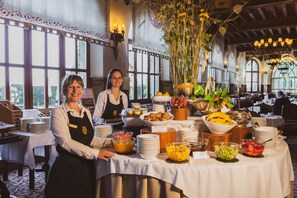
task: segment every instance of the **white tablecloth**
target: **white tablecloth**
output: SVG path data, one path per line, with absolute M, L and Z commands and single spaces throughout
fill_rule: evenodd
M 267 114 L 260 116 L 266 119 L 266 125 L 268 126 L 277 127 L 282 125 L 283 123 L 284 125 L 284 120 L 282 116 L 278 115 L 265 115 Z
M 169 163 L 165 161 L 167 154 L 160 154 L 157 159 L 148 161 L 140 158 L 138 154 L 128 156 L 122 155 L 117 155 L 108 162 L 100 160 L 96 161 L 96 173 L 97 179 L 112 173 L 120 174 L 145 175 L 153 177 L 171 184 L 182 190 L 185 195 L 191 198 L 215 198 L 219 197 L 223 198 L 254 197 L 284 197 L 288 195 L 291 189 L 290 182 L 294 180 L 293 168 L 288 145 L 282 140 L 273 152 L 264 152 L 265 158 L 250 158 L 239 154 L 237 157 L 239 161 L 235 163 L 225 163 L 217 161 L 213 153 L 210 153 L 211 158 L 207 159 L 201 159 L 195 160 L 191 158 L 188 163 L 181 164 Z
M 42 147 L 43 150 L 43 146 L 50 145 L 54 145 L 54 137 L 51 131 L 47 131 L 43 133 L 39 133 L 23 132 L 16 131 L 14 132 L 9 132 L 13 134 L 21 135 L 23 139 L 23 141 L 13 143 L 4 145 L 2 145 L 2 149 L 1 154 L 2 159 L 14 162 L 21 164 L 27 165 L 31 168 L 29 169 L 34 169 L 36 168 L 36 164 L 35 162 L 33 149 L 35 148 Z

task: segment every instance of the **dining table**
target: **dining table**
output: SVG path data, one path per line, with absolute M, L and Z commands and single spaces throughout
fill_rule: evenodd
M 8 144 L 2 145 L 1 151 L 1 155 L 2 159 L 11 162 L 27 166 L 29 166 L 29 185 L 30 189 L 34 189 L 35 183 L 35 171 L 45 171 L 45 178 L 47 178 L 48 171 L 50 166 L 49 161 L 52 157 L 57 155 L 55 149 L 53 148 L 54 142 L 54 136 L 50 130 L 46 130 L 39 133 L 26 132 L 20 131 L 11 131 L 9 132 L 11 135 L 21 137 L 22 141 L 15 142 Z M 37 169 L 37 164 L 35 160 L 35 155 L 44 156 L 45 160 L 44 165 L 43 163 L 42 169 Z
M 263 153 L 264 157 L 248 157 L 241 154 L 237 155 L 238 162 L 225 163 L 217 160 L 214 152 L 208 151 L 209 157 L 198 159 L 191 157 L 184 163 L 173 163 L 169 161 L 166 153 L 160 153 L 154 160 L 144 160 L 136 153 L 128 155 L 124 155 L 116 154 L 115 157 L 107 161 L 99 160 L 96 161 L 96 197 L 167 197 L 212 198 L 265 197 L 293 197 L 292 188 L 294 177 L 292 162 L 288 146 L 284 140 L 279 140 L 277 146 L 274 150 L 268 150 Z
M 266 122 L 267 127 L 268 126 L 275 127 L 277 128 L 283 124 L 284 124 L 284 120 L 282 116 L 278 115 L 268 114 L 260 114 L 260 117 L 265 118 Z

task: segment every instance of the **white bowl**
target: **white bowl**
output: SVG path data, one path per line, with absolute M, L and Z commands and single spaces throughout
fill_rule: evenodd
M 237 125 L 237 122 L 233 120 L 232 119 L 233 125 L 227 125 L 215 123 L 211 122 L 206 120 L 206 116 L 208 115 L 204 115 L 203 117 L 202 115 L 202 119 L 203 121 L 210 131 L 211 132 L 215 134 L 223 134 L 227 132 Z
M 151 100 L 154 102 L 169 102 L 171 98 L 170 96 L 154 96 L 150 98 L 152 99 Z
M 161 121 L 148 121 L 144 119 L 147 116 L 151 113 L 159 113 L 157 112 L 148 112 L 148 113 L 140 115 L 140 117 L 139 117 L 145 124 L 146 125 L 149 127 L 154 126 L 166 126 L 169 122 L 171 120 L 174 118 L 173 114 L 169 113 L 168 114 L 170 115 L 170 119 L 169 120 Z

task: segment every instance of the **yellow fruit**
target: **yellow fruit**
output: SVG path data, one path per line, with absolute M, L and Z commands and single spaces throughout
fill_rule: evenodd
M 163 95 L 162 92 L 158 91 L 156 94 L 156 96 L 162 96 Z
M 162 95 L 165 96 L 169 96 L 171 95 L 167 92 L 166 92 Z

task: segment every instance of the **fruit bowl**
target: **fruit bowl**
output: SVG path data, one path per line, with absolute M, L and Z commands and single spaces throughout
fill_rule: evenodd
M 239 144 L 231 142 L 215 142 L 213 145 L 215 154 L 216 154 L 218 160 L 225 161 L 233 161 L 235 160 L 239 150 L 240 146 Z
M 118 139 L 114 137 L 113 139 L 112 137 L 112 142 L 115 149 L 117 153 L 121 154 L 125 154 L 133 151 L 133 150 L 135 143 L 135 138 L 130 138 L 132 139 L 128 140 L 123 139 L 125 140 Z
M 215 134 L 223 134 L 227 132 L 237 125 L 237 122 L 233 120 L 232 119 L 233 124 L 231 125 L 220 124 L 216 123 L 206 120 L 206 116 L 208 115 L 204 115 L 203 117 L 202 115 L 202 119 L 205 124 L 210 131 L 211 132 Z
M 191 148 L 190 144 L 182 142 L 174 142 L 166 144 L 165 149 L 166 147 L 166 152 L 170 160 L 177 162 L 182 162 L 187 160 L 190 154 L 190 148 Z
M 145 124 L 145 125 L 149 127 L 154 126 L 166 126 L 169 122 L 171 120 L 174 118 L 173 114 L 166 112 L 165 113 L 159 112 L 148 112 L 148 113 L 140 115 L 140 117 L 139 117 Z
M 263 150 L 264 152 L 265 147 L 264 145 L 251 139 L 243 139 L 241 142 L 241 148 L 243 155 L 251 156 L 253 157 L 257 157 L 262 156 Z
M 160 102 L 169 102 L 171 98 L 170 96 L 155 96 L 151 97 L 151 99 L 153 103 Z

